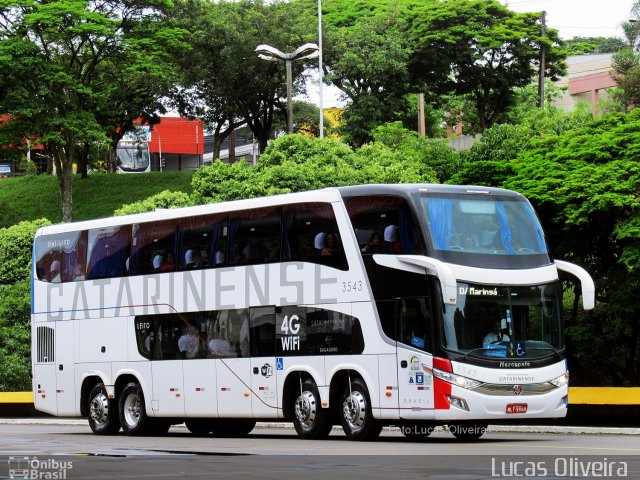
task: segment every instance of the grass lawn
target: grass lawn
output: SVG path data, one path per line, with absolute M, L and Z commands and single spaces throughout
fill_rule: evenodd
M 142 200 L 164 190 L 181 191 L 190 194 L 193 171 L 181 172 L 155 172 L 140 174 L 90 174 L 86 180 L 74 175 L 73 184 L 73 217 L 74 221 L 105 217 L 111 216 L 115 210 L 125 204 Z M 9 178 L 0 178 L 0 229 L 27 220 L 32 220 L 45 217 L 54 223 L 61 222 L 61 209 L 59 188 L 57 177 L 49 175 L 40 175 Z

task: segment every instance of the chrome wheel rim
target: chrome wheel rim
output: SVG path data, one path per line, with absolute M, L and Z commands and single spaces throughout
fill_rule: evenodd
M 138 393 L 131 393 L 125 398 L 123 408 L 124 418 L 127 423 L 128 427 L 134 428 L 138 423 L 140 419 L 140 401 Z
M 350 429 L 353 431 L 359 430 L 364 424 L 366 417 L 366 400 L 363 394 L 358 391 L 354 391 L 343 401 L 343 415 L 346 422 Z
M 109 408 L 108 399 L 106 395 L 101 393 L 93 397 L 90 404 L 90 417 L 96 424 L 103 425 L 108 421 L 109 415 Z
M 296 400 L 295 405 L 295 415 L 300 425 L 307 429 L 312 427 L 315 421 L 317 411 L 315 398 L 312 392 L 308 391 L 304 391 Z

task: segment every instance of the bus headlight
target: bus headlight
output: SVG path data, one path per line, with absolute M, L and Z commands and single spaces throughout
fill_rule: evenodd
M 568 384 L 569 380 L 569 372 L 565 372 L 565 373 L 558 377 L 554 379 L 549 381 L 549 382 L 557 387 L 561 387 Z
M 472 389 L 480 386 L 482 382 L 448 372 L 433 368 L 432 372 L 435 377 L 452 384 L 466 389 Z

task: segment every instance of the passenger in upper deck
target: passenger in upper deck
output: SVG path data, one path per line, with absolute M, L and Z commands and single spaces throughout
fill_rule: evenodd
M 369 243 L 362 249 L 362 253 L 369 254 L 384 253 L 385 251 L 383 243 L 383 239 L 382 235 L 378 232 L 374 232 L 371 236 Z
M 166 260 L 161 266 L 159 270 L 163 272 L 170 271 L 174 271 L 176 267 L 175 262 L 174 256 L 172 252 L 168 252 L 166 255 Z
M 388 225 L 384 231 L 384 246 L 387 251 L 391 253 L 401 253 L 403 249 L 402 245 L 398 239 L 398 231 L 399 229 L 397 225 Z
M 320 254 L 322 256 L 331 256 L 339 254 L 339 247 L 337 237 L 334 233 L 328 233 L 325 237 L 324 247 L 321 249 Z

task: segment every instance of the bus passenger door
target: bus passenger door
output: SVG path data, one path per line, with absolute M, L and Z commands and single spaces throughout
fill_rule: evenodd
M 74 320 L 56 322 L 55 340 L 56 350 L 56 359 L 55 357 L 57 412 L 57 416 L 74 416 L 80 413 L 76 409 L 76 400 L 80 398 L 75 392 L 75 361 L 74 357 L 77 343 L 75 338 L 74 327 L 75 322 Z
M 249 345 L 249 313 L 248 309 L 224 311 L 219 319 L 220 325 L 220 331 L 224 333 L 223 337 L 226 345 L 214 345 L 212 348 L 214 352 L 219 348 L 218 353 L 223 357 L 215 360 L 216 366 L 218 409 L 218 416 L 222 418 L 252 418 L 251 381 L 251 363 Z
M 275 307 L 257 307 L 251 309 L 250 327 L 251 369 L 252 401 L 252 410 L 254 418 L 278 418 L 278 399 L 275 358 Z
M 183 417 L 185 413 L 183 372 L 183 356 L 178 347 L 178 342 L 181 335 L 181 320 L 172 316 L 160 322 L 156 336 L 159 346 L 158 353 L 152 362 L 152 409 L 155 416 L 165 417 L 170 416 Z
M 432 312 L 429 306 L 429 299 L 422 297 L 396 299 L 395 303 L 396 317 L 397 351 L 398 386 L 400 417 L 404 419 L 429 420 L 434 418 L 434 403 L 433 380 L 430 372 L 433 364 L 433 356 L 427 352 L 432 350 L 432 331 L 431 324 Z

